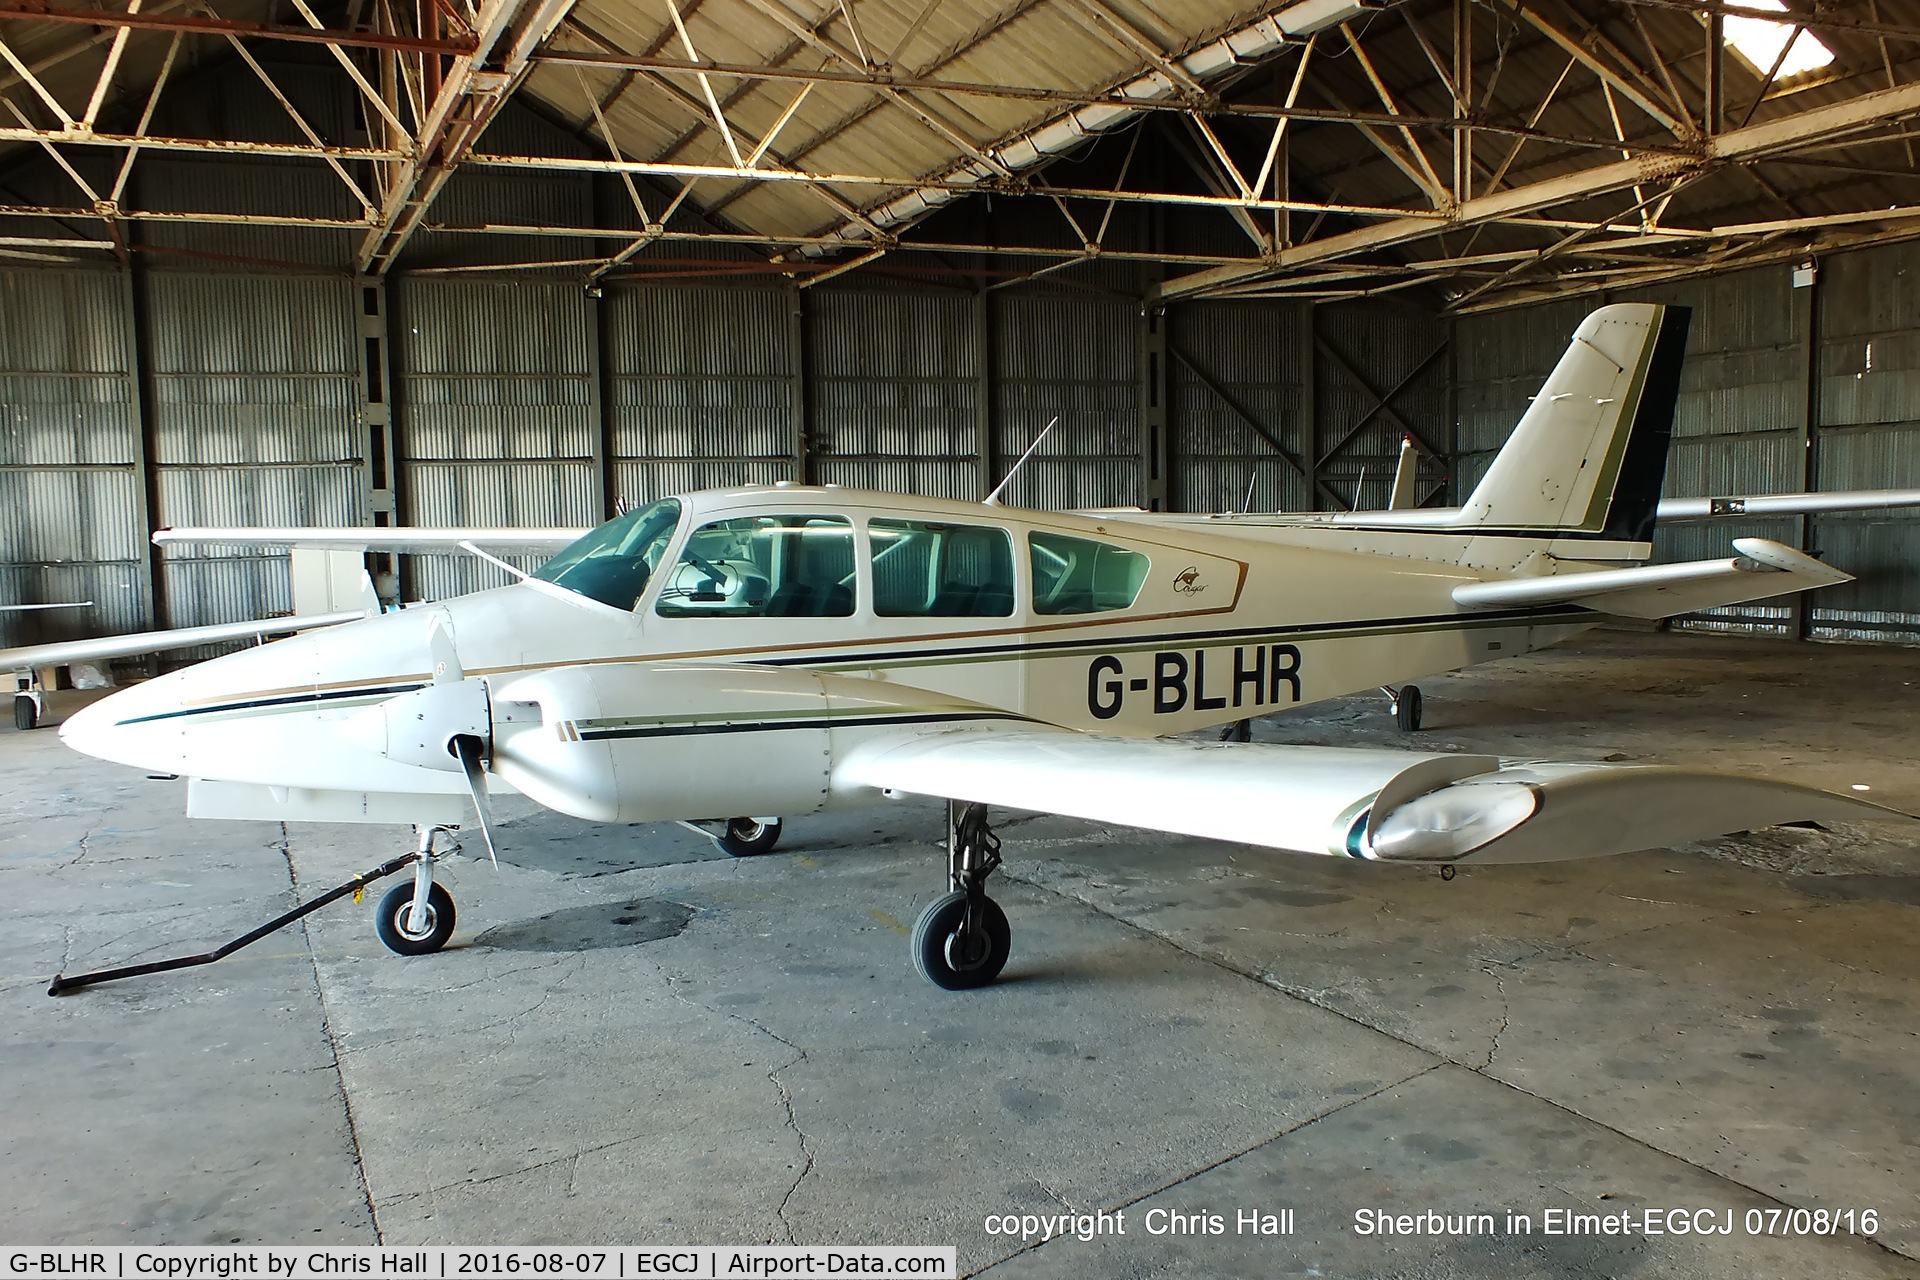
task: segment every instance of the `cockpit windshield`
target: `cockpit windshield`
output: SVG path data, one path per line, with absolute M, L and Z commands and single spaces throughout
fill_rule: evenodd
M 552 557 L 533 576 L 619 609 L 632 611 L 671 539 L 679 521 L 681 510 L 679 502 L 669 497 L 630 512 L 596 528 Z

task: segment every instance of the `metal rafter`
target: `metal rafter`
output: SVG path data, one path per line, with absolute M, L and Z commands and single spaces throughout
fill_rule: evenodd
M 487 0 L 476 15 L 473 49 L 456 57 L 426 107 L 417 134 L 418 148 L 392 177 L 357 255 L 361 275 L 384 275 L 456 167 L 466 158 L 472 147 L 526 70 L 533 50 L 563 18 L 574 0 Z M 512 42 L 496 60 L 496 50 L 512 36 Z M 437 55 L 431 55 L 430 70 L 439 72 Z
M 33 0 L 0 0 L 0 20 L 75 24 L 116 31 L 130 29 L 219 35 L 403 51 L 460 54 L 472 53 L 476 43 L 471 39 L 432 40 L 370 32 L 335 30 L 170 13 L 160 6 L 145 12 L 117 12 L 101 10 L 56 8 Z
M 1920 110 L 1920 84 L 1911 84 L 1864 95 L 1700 140 L 1700 158 L 1691 162 L 1669 162 L 1642 156 L 1546 177 L 1505 190 L 1489 191 L 1462 204 L 1442 223 L 1426 217 L 1394 219 L 1280 250 L 1269 264 L 1216 268 L 1175 278 L 1162 285 L 1161 297 L 1170 298 L 1202 294 L 1264 276 L 1281 275 L 1312 264 L 1380 250 L 1429 237 L 1438 232 L 1508 218 L 1523 217 L 1642 184 L 1675 179 L 1716 167 L 1747 164 L 1818 141 L 1827 142 L 1885 125 Z

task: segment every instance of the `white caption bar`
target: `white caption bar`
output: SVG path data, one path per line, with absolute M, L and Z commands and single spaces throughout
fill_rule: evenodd
M 728 1280 L 732 1278 L 857 1276 L 954 1277 L 958 1272 L 955 1246 L 759 1246 L 657 1246 L 437 1247 L 393 1248 L 362 1246 L 308 1247 L 0 1247 L 1 1280 L 10 1277 L 57 1277 L 61 1280 L 235 1280 L 245 1277 L 279 1280 L 338 1280 L 342 1277 L 489 1280 L 505 1277 L 562 1277 L 566 1280 L 624 1280 L 629 1277 L 677 1277 L 681 1280 Z

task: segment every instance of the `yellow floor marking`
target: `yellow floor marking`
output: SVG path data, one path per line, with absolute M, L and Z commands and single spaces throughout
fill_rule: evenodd
M 801 866 L 810 869 L 816 869 L 821 865 L 818 861 L 811 857 L 806 855 L 797 855 L 795 861 Z
M 870 909 L 870 915 L 879 922 L 902 936 L 909 934 L 910 930 L 895 918 L 886 912 L 879 909 Z

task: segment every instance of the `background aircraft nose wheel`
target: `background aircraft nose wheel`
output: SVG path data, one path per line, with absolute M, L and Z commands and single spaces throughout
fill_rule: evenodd
M 715 838 L 720 847 L 729 854 L 736 857 L 758 856 L 770 852 L 778 842 L 782 831 L 782 822 L 776 818 L 737 817 L 728 820 L 723 834 Z
M 413 884 L 401 884 L 389 891 L 382 899 L 377 909 L 376 930 L 381 941 L 391 950 L 399 954 L 412 956 L 427 954 L 441 949 L 451 937 L 455 927 L 455 908 L 450 895 L 438 883 L 430 887 L 425 922 L 411 920 L 415 891 Z
M 14 717 L 16 729 L 26 731 L 35 728 L 38 720 L 38 708 L 32 697 L 22 694 L 14 697 Z
M 929 904 L 917 920 L 910 940 L 915 964 L 921 974 L 936 985 L 949 990 L 977 988 L 991 983 L 1003 968 L 1010 953 L 1011 931 L 1002 909 L 985 894 L 986 879 L 1000 864 L 1000 840 L 990 829 L 984 804 L 949 800 L 948 817 L 949 893 Z
M 1423 699 L 1420 689 L 1414 685 L 1408 685 L 1399 689 L 1393 696 L 1393 708 L 1398 728 L 1404 732 L 1417 732 L 1422 726 Z

